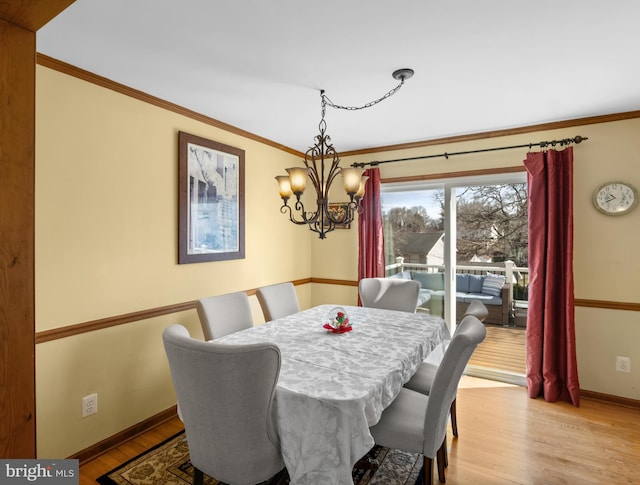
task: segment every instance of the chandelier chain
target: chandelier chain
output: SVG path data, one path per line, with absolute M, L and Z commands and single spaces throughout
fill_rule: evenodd
M 381 97 L 375 100 L 369 102 L 361 106 L 345 106 L 336 104 L 329 98 L 324 93 L 324 89 L 321 93 L 323 110 L 323 118 L 324 116 L 324 106 L 327 105 L 333 108 L 337 109 L 350 110 L 352 111 L 365 109 L 373 106 L 383 101 L 388 98 L 394 94 L 404 85 L 405 79 L 401 77 L 400 83 L 395 87 L 386 93 Z

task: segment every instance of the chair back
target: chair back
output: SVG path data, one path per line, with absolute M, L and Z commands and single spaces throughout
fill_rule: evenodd
M 488 310 L 486 306 L 479 300 L 472 300 L 465 311 L 464 316 L 468 315 L 472 315 L 482 322 L 487 318 L 488 314 Z
M 448 414 L 464 370 L 473 352 L 479 343 L 483 341 L 486 335 L 485 325 L 474 316 L 470 315 L 464 317 L 460 323 L 447 349 L 435 375 L 430 391 L 425 415 L 423 452 L 425 456 L 434 457 L 444 441 L 446 435 Z
M 237 345 L 203 341 L 191 338 L 187 329 L 180 325 L 172 325 L 163 331 L 163 340 L 172 378 L 184 423 L 191 461 L 196 468 L 219 481 L 234 484 L 253 484 L 266 480 L 274 475 L 284 467 L 275 426 L 272 405 L 281 363 L 280 351 L 276 345 L 269 343 Z
M 212 340 L 253 326 L 253 318 L 248 297 L 245 292 L 236 292 L 227 294 L 208 297 L 197 301 L 196 307 L 201 324 L 205 340 Z
M 277 284 L 262 287 L 256 290 L 256 295 L 264 315 L 266 322 L 280 318 L 299 312 L 300 308 L 296 292 L 293 284 L 289 282 Z
M 367 307 L 402 311 L 415 313 L 418 301 L 419 291 L 421 286 L 419 282 L 415 280 L 409 280 L 385 278 L 362 278 L 359 283 L 359 295 L 363 306 Z

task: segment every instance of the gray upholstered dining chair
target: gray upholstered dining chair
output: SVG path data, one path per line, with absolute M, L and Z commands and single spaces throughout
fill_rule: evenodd
M 296 292 L 293 284 L 289 282 L 277 284 L 262 287 L 257 289 L 256 295 L 264 315 L 266 322 L 280 318 L 299 312 L 300 308 Z
M 196 303 L 196 308 L 202 327 L 205 340 L 212 340 L 253 326 L 253 319 L 248 297 L 245 292 L 237 292 L 213 296 L 198 300 Z
M 203 473 L 229 484 L 244 485 L 259 483 L 279 473 L 285 472 L 274 419 L 273 399 L 281 364 L 280 350 L 270 342 L 241 345 L 206 342 L 190 337 L 188 330 L 180 325 L 172 325 L 163 331 L 163 341 L 177 397 L 180 403 L 191 461 L 194 467 L 194 484 L 203 484 Z
M 359 283 L 359 295 L 363 306 L 366 307 L 396 310 L 415 313 L 418 301 L 420 287 L 420 283 L 415 280 L 410 280 L 383 278 L 362 278 Z
M 405 384 L 405 387 L 426 395 L 429 395 L 438 366 L 437 364 L 422 362 L 413 377 Z M 478 300 L 473 300 L 469 305 L 466 310 L 463 318 L 469 315 L 476 317 L 481 322 L 488 316 L 488 310 L 484 304 Z M 455 437 L 458 437 L 457 414 L 456 397 L 453 398 L 450 409 L 452 432 Z M 461 328 L 459 323 L 454 334 Z
M 472 315 L 479 319 L 482 323 L 487 318 L 488 314 L 488 310 L 486 306 L 479 300 L 472 300 L 467 307 L 465 311 L 464 316 L 468 315 Z
M 446 443 L 446 434 L 449 410 L 465 367 L 478 344 L 485 338 L 486 330 L 482 322 L 473 316 L 467 316 L 461 322 L 458 330 L 451 340 L 434 378 L 430 395 L 425 395 L 404 387 L 398 396 L 383 412 L 379 422 L 370 429 L 376 444 L 386 447 L 423 454 L 423 484 L 433 484 L 433 460 L 437 456 L 439 481 L 445 483 Z

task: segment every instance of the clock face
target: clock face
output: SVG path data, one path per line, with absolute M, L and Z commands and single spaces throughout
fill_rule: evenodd
M 594 206 L 601 212 L 610 215 L 621 215 L 630 211 L 638 202 L 638 194 L 635 188 L 626 183 L 620 182 L 613 182 L 603 185 L 594 192 L 593 199 Z

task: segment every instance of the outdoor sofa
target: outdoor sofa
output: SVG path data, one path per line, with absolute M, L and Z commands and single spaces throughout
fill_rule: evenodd
M 508 325 L 510 316 L 509 297 L 510 286 L 505 280 L 504 276 L 488 272 L 482 275 L 465 273 L 457 273 L 456 278 L 456 311 L 458 323 L 471 300 L 480 300 L 487 308 L 489 313 L 484 323 L 493 324 Z M 388 277 L 393 278 L 418 280 L 421 285 L 417 307 L 417 311 L 428 310 L 430 314 L 437 316 L 444 316 L 444 272 L 426 272 L 406 270 Z

